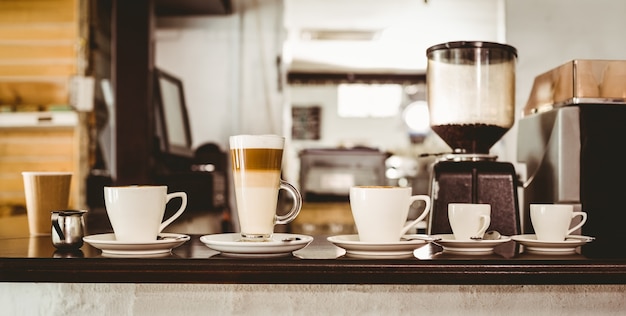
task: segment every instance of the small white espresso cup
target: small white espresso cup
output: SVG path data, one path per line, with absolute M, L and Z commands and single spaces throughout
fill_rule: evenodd
M 151 242 L 156 240 L 159 233 L 176 219 L 181 216 L 187 205 L 187 196 L 185 192 L 167 193 L 167 186 L 137 185 L 139 186 L 132 186 L 104 187 L 104 195 L 106 211 L 110 221 L 117 241 L 138 243 L 143 242 Z M 172 198 L 182 198 L 182 203 L 178 210 L 170 217 L 167 220 L 163 221 L 166 205 Z
M 584 225 L 587 219 L 587 214 L 584 212 L 574 212 L 573 205 L 557 204 L 530 204 L 530 214 L 531 220 L 536 236 L 537 240 L 546 241 L 564 241 L 567 235 L 568 235 L 580 228 Z M 577 216 L 581 216 L 581 220 L 578 224 L 571 228 L 572 220 Z
M 471 237 L 482 237 L 490 225 L 490 218 L 491 208 L 490 204 L 455 203 L 448 203 L 448 216 L 449 220 L 455 240 L 471 240 Z
M 377 243 L 398 242 L 407 231 L 415 226 L 426 217 L 430 209 L 430 197 L 426 195 L 412 195 L 412 188 L 408 187 L 380 186 L 356 186 L 350 188 L 350 205 L 358 233 L 359 241 L 364 242 Z M 406 224 L 410 207 L 415 201 L 425 201 L 425 206 L 423 211 L 418 218 Z

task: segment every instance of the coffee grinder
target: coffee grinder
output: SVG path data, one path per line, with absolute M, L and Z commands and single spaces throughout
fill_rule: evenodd
M 448 218 L 448 203 L 482 203 L 491 205 L 491 224 L 489 228 L 509 236 L 520 233 L 520 227 L 517 189 L 519 181 L 512 163 L 497 161 L 497 156 L 489 154 L 490 148 L 513 126 L 515 117 L 515 67 L 517 52 L 515 48 L 504 43 L 460 41 L 440 44 L 428 48 L 427 87 L 431 129 L 451 147 L 453 153 L 441 155 L 433 164 L 431 186 L 432 207 L 428 228 L 428 234 L 447 234 L 452 233 Z

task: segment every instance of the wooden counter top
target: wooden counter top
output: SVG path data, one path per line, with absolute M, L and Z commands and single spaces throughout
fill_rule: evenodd
M 103 256 L 99 250 L 85 243 L 78 253 L 61 253 L 53 247 L 49 236 L 39 237 L 9 237 L 5 235 L 0 238 L 0 282 L 126 283 L 230 283 L 255 284 L 486 284 L 626 284 L 626 259 L 588 259 L 580 255 L 550 257 L 517 253 L 518 248 L 514 242 L 504 244 L 504 250 L 490 256 L 459 256 L 445 255 L 437 245 L 426 245 L 415 252 L 416 257 L 408 259 L 357 259 L 344 256 L 344 251 L 327 241 L 325 236 L 317 236 L 309 246 L 296 252 L 297 256 L 268 259 L 236 259 L 223 256 L 205 246 L 196 235 L 169 255 L 158 258 L 111 258 Z

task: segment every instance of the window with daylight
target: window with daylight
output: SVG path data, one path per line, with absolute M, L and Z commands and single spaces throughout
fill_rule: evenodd
M 346 118 L 364 118 L 368 117 L 373 118 L 379 118 L 392 117 L 397 115 L 402 101 L 403 90 L 401 85 L 395 84 L 340 84 L 338 87 L 338 116 Z

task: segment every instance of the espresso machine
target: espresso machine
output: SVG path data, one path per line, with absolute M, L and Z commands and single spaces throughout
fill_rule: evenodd
M 588 217 L 579 234 L 595 237 L 594 241 L 581 247 L 582 254 L 588 257 L 626 257 L 626 235 L 624 231 L 626 213 L 623 209 L 626 192 L 626 164 L 624 160 L 624 152 L 620 145 L 626 137 L 626 61 L 612 60 L 572 60 L 536 77 L 528 100 L 518 124 L 518 161 L 526 165 L 528 179 L 524 181 L 523 224 L 524 233 L 534 233 L 529 218 L 529 205 L 533 203 L 553 203 L 574 205 L 574 210 L 587 212 Z
M 517 52 L 514 47 L 501 43 L 460 41 L 440 44 L 428 48 L 427 87 L 431 129 L 452 149 L 451 153 L 442 155 L 433 163 L 431 185 L 432 208 L 428 228 L 428 234 L 447 234 L 452 233 L 448 218 L 448 203 L 482 203 L 491 205 L 491 224 L 489 228 L 509 236 L 520 233 L 519 211 L 517 190 L 519 183 L 514 166 L 508 162 L 497 161 L 497 156 L 489 154 L 490 148 L 513 126 L 515 118 L 515 67 Z

